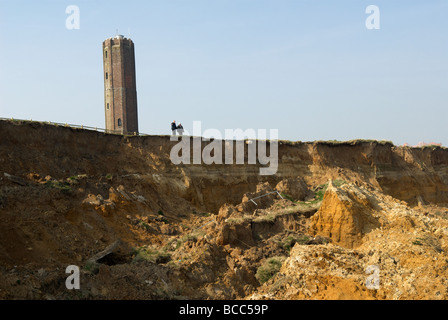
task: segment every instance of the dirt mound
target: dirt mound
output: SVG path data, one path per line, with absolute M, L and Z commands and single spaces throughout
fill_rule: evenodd
M 338 244 L 344 247 L 351 248 L 361 245 L 363 236 L 376 228 L 380 227 L 380 223 L 375 215 L 374 204 L 377 199 L 371 199 L 363 189 L 353 185 L 346 184 L 340 188 L 335 188 L 330 181 L 329 185 L 325 193 L 322 204 L 319 210 L 310 220 L 310 229 L 312 233 L 328 237 Z
M 314 198 L 314 193 L 311 191 L 302 177 L 293 178 L 285 179 L 281 181 L 276 185 L 275 189 L 277 190 L 285 196 L 291 199 L 301 201 L 309 200 Z

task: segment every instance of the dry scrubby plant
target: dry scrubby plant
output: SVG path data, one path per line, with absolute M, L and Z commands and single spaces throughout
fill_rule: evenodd
M 278 257 L 272 257 L 267 259 L 257 270 L 256 275 L 256 279 L 262 284 L 266 282 L 274 276 L 280 269 L 282 265 L 286 258 L 287 257 L 280 256 L 276 256 Z
M 168 253 L 164 251 L 154 250 L 144 247 L 139 247 L 141 248 L 136 248 L 130 253 L 133 257 L 133 262 L 146 261 L 159 264 L 160 263 L 165 263 L 171 260 L 171 255 Z

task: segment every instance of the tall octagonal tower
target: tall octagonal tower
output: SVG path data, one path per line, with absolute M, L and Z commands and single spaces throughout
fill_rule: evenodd
M 116 36 L 108 39 L 103 42 L 103 60 L 104 76 L 105 116 L 106 128 L 107 132 L 126 134 L 138 134 L 138 122 L 137 99 L 135 61 L 134 44 L 131 39 L 126 38 L 121 35 Z

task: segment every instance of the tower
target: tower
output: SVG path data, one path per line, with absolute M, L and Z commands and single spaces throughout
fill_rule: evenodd
M 130 134 L 138 133 L 137 93 L 136 88 L 135 58 L 134 45 L 131 39 L 126 38 L 121 35 L 118 35 L 113 38 L 109 38 L 103 42 L 104 93 L 105 99 L 105 113 L 106 131 L 115 133 Z

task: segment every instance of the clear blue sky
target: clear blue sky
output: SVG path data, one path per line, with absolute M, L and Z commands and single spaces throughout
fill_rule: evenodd
M 195 120 L 202 121 L 202 129 L 215 128 L 224 133 L 224 129 L 278 129 L 280 139 L 297 141 L 366 139 L 391 140 L 397 145 L 405 143 L 436 142 L 448 147 L 448 0 L 442 0 L 319 0 L 136 0 L 122 1 L 0 0 L 0 116 L 105 127 L 103 86 L 102 41 L 119 33 L 132 38 L 136 51 L 138 105 L 140 131 L 149 134 L 169 134 L 170 121 L 177 120 L 189 131 Z M 368 30 L 365 25 L 367 5 L 378 5 L 381 15 L 381 30 Z M 68 16 L 65 11 L 70 4 L 80 8 L 80 30 L 68 30 L 65 23 Z

